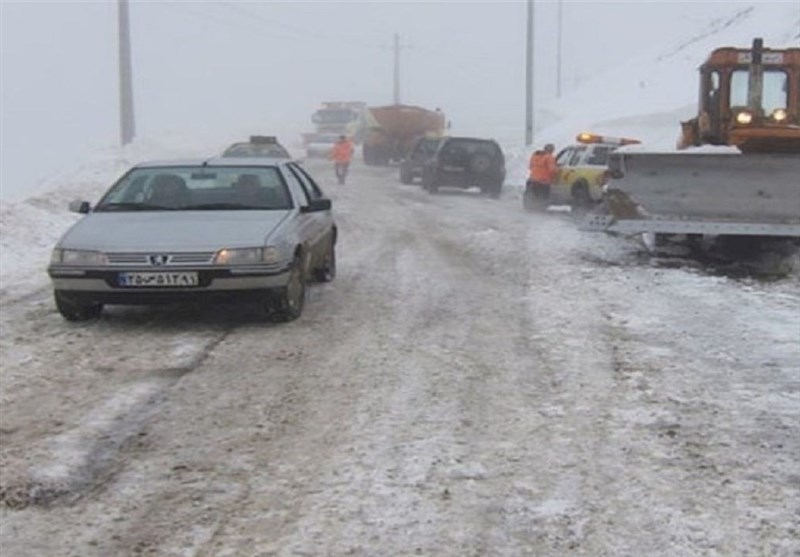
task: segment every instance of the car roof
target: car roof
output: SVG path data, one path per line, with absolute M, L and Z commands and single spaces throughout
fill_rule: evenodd
M 249 166 L 269 166 L 274 167 L 287 164 L 291 161 L 284 158 L 268 157 L 214 157 L 206 159 L 182 159 L 146 161 L 136 164 L 133 168 L 161 168 L 185 166 L 194 167 L 226 167 Z
M 487 142 L 492 143 L 496 143 L 495 139 L 485 138 L 470 137 L 460 136 L 449 136 L 442 139 L 449 140 L 464 141 Z

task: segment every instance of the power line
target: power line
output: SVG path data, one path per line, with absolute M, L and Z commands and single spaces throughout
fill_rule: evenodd
M 312 39 L 327 42 L 334 41 L 361 49 L 365 48 L 378 49 L 385 48 L 372 41 L 362 40 L 355 40 L 338 35 L 333 35 L 300 27 L 283 22 L 264 17 L 263 15 L 235 3 L 219 2 L 215 2 L 212 4 L 226 9 L 244 18 L 249 22 L 259 21 L 270 28 L 276 28 L 292 34 L 297 38 L 306 39 Z

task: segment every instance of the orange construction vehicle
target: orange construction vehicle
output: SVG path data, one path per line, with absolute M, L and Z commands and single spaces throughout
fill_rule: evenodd
M 755 39 L 751 49 L 721 48 L 714 50 L 700 69 L 700 99 L 697 117 L 682 123 L 682 135 L 676 152 L 649 152 L 640 148 L 620 148 L 609 157 L 610 180 L 606 193 L 608 215 L 593 214 L 586 228 L 626 233 L 741 235 L 800 237 L 800 75 L 800 48 L 774 49 L 763 47 L 762 39 Z

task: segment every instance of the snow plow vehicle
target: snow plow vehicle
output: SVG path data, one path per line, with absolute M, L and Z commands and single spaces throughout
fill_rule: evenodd
M 392 162 L 399 162 L 406 158 L 418 138 L 426 136 L 433 137 L 440 137 L 445 131 L 445 117 L 441 109 L 429 110 L 421 107 L 397 104 L 385 106 L 369 108 L 369 127 L 363 146 L 363 153 L 364 161 L 367 165 L 384 166 Z
M 800 48 L 764 49 L 762 39 L 755 39 L 751 49 L 721 48 L 714 50 L 700 69 L 700 98 L 698 116 L 683 123 L 677 152 L 649 152 L 638 146 L 620 148 L 609 156 L 610 181 L 607 187 L 602 211 L 589 216 L 583 227 L 588 229 L 631 234 L 746 235 L 755 236 L 800 237 Z

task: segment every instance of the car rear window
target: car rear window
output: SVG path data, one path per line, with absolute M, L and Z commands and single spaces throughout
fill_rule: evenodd
M 488 141 L 466 140 L 455 140 L 446 142 L 442 149 L 442 154 L 465 154 L 470 156 L 478 153 L 487 154 L 494 157 L 501 153 L 497 145 Z

